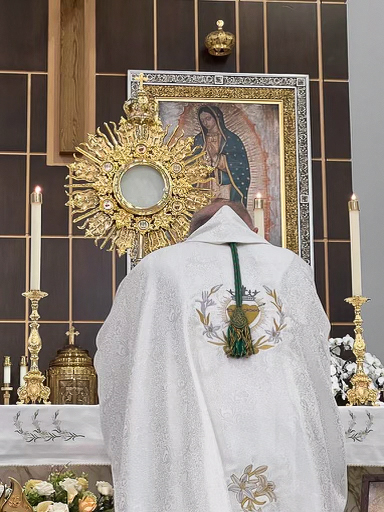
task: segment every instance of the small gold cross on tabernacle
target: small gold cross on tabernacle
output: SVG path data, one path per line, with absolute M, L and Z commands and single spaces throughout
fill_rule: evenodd
M 75 336 L 79 336 L 79 332 L 74 328 L 76 327 L 72 326 L 71 327 L 66 333 L 66 334 L 68 337 L 69 338 L 68 341 L 70 345 L 74 345 L 75 343 Z
M 142 91 L 143 89 L 144 82 L 148 81 L 148 78 L 144 76 L 145 75 L 141 72 L 139 75 L 134 78 L 134 80 L 139 81 L 139 90 Z

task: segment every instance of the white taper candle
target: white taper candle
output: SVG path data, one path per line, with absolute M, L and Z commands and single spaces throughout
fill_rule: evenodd
M 254 200 L 254 226 L 258 228 L 258 234 L 264 238 L 265 234 L 264 225 L 264 201 L 261 197 L 261 193 L 257 193 L 256 197 Z
M 10 356 L 4 356 L 3 371 L 4 369 L 3 379 L 3 383 L 6 384 L 10 384 L 11 382 L 11 360 Z
M 28 367 L 27 360 L 26 356 L 21 356 L 19 370 L 20 371 L 19 376 L 20 384 L 19 382 L 20 387 L 24 386 L 25 384 L 24 377 L 28 371 Z
M 40 187 L 36 187 L 34 192 L 31 195 L 31 247 L 30 270 L 30 290 L 40 290 L 40 279 L 41 257 L 41 214 L 42 196 Z
M 351 199 L 348 203 L 349 211 L 350 228 L 351 250 L 351 262 L 352 284 L 352 296 L 362 296 L 361 263 L 360 231 L 360 212 L 359 203 L 354 193 Z

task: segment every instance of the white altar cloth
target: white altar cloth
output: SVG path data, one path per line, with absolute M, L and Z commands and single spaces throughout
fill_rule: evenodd
M 53 405 L 0 405 L 0 466 L 64 465 L 68 463 L 79 465 L 109 465 L 109 459 L 105 449 L 100 427 L 99 406 Z M 339 407 L 340 415 L 345 430 L 348 465 L 361 466 L 384 466 L 384 407 Z

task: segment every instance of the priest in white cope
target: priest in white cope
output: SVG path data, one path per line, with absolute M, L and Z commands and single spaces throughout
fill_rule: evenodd
M 185 242 L 159 250 L 147 256 L 121 283 L 112 310 L 98 336 L 95 365 L 98 371 L 102 429 L 112 463 L 116 512 L 344 512 L 347 491 L 343 433 L 330 387 L 330 374 L 327 341 L 329 324 L 316 292 L 311 268 L 294 253 L 274 246 L 252 231 L 252 222 L 247 212 L 238 204 L 219 200 L 197 213 L 191 224 L 192 233 Z

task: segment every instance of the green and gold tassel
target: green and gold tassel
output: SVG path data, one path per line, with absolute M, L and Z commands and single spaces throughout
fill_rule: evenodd
M 226 336 L 227 346 L 225 350 L 228 357 L 234 357 L 238 358 L 243 357 L 248 357 L 254 353 L 252 339 L 248 321 L 242 307 L 242 286 L 239 261 L 237 247 L 235 243 L 230 243 L 231 250 L 234 269 L 235 287 L 236 308 L 230 316 L 230 322 Z

